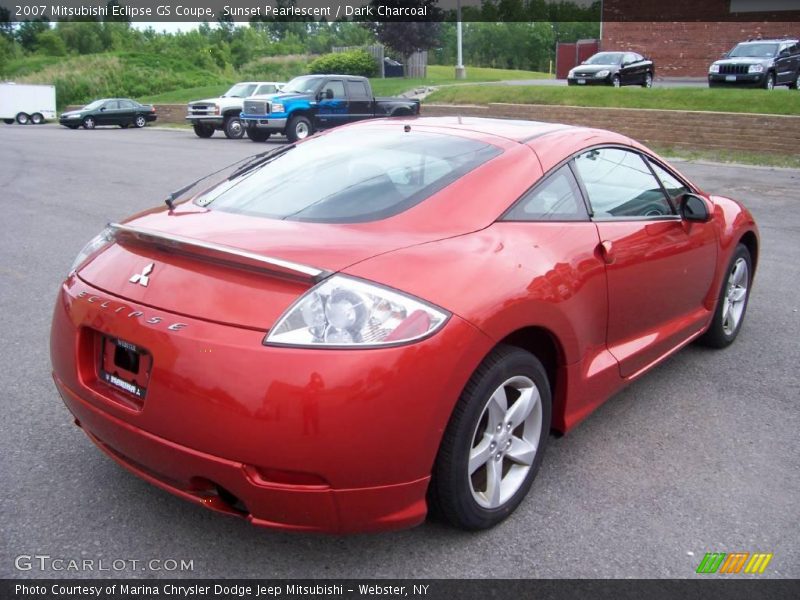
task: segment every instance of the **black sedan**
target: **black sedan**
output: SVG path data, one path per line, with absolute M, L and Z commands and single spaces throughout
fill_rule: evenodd
M 652 87 L 654 75 L 654 62 L 635 52 L 600 52 L 592 56 L 581 64 L 569 71 L 568 80 L 568 85 L 611 85 L 615 87 L 626 85 L 640 85 L 647 88 Z
M 144 127 L 147 122 L 155 121 L 157 117 L 155 109 L 152 105 L 143 105 L 133 100 L 121 98 L 95 100 L 81 109 L 62 113 L 59 120 L 60 124 L 72 129 L 82 126 L 86 129 L 93 129 L 97 126 L 108 125 L 117 125 L 123 128 L 133 125 L 138 128 Z

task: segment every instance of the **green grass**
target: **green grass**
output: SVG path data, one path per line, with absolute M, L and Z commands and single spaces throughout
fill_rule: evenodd
M 693 161 L 707 161 L 717 163 L 729 163 L 771 167 L 780 167 L 800 169 L 800 154 L 779 154 L 725 150 L 700 150 L 670 147 L 652 146 L 654 151 L 667 158 L 675 158 Z
M 427 69 L 427 77 L 423 79 L 419 78 L 390 78 L 386 79 L 372 78 L 371 82 L 375 95 L 379 96 L 396 95 L 420 87 L 451 85 L 461 83 L 493 82 L 507 80 L 536 79 L 552 78 L 548 73 L 518 70 L 466 67 L 467 78 L 463 80 L 456 80 L 454 76 L 454 66 L 429 65 Z
M 183 104 L 193 100 L 218 97 L 223 93 L 229 89 L 234 82 L 233 81 L 229 84 L 217 84 L 173 90 L 159 94 L 143 96 L 137 99 L 141 102 L 149 104 Z
M 757 89 L 660 88 L 648 89 L 628 87 L 618 89 L 601 87 L 584 88 L 579 87 L 513 86 L 482 85 L 478 86 L 453 86 L 438 90 L 427 97 L 426 102 L 435 103 L 472 104 L 509 103 L 603 107 L 661 109 L 793 115 L 800 115 L 800 91 L 779 89 L 772 91 Z

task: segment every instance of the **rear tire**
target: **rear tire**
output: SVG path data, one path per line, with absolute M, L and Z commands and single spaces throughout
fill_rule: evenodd
M 314 134 L 313 126 L 308 118 L 301 116 L 295 116 L 290 119 L 286 129 L 286 136 L 291 143 L 304 139 Z
M 237 117 L 228 117 L 224 123 L 224 134 L 229 139 L 241 139 L 244 134 L 244 128 L 241 120 Z
M 43 123 L 44 122 L 44 118 L 42 114 L 37 112 L 38 113 L 33 113 L 31 116 L 31 123 L 35 125 L 38 125 Z
M 133 123 L 136 128 L 144 128 L 146 125 L 146 118 L 142 115 L 137 115 L 134 120 L 134 123 Z
M 789 85 L 790 90 L 791 89 L 800 89 L 800 69 L 795 76 L 793 80 Z
M 16 122 L 21 125 L 25 125 L 29 123 L 30 122 L 30 118 L 28 114 L 23 112 L 21 112 L 16 115 Z
M 213 127 L 198 123 L 193 124 L 193 128 L 195 135 L 201 138 L 208 138 L 212 137 L 215 131 Z
M 428 498 L 432 512 L 460 529 L 477 530 L 492 527 L 510 515 L 522 501 L 530 488 L 541 463 L 548 438 L 551 419 L 551 394 L 547 375 L 540 361 L 530 353 L 511 346 L 498 346 L 484 360 L 472 375 L 455 407 L 442 440 L 432 475 Z
M 744 321 L 752 283 L 752 260 L 747 247 L 738 243 L 723 281 L 715 312 L 710 326 L 706 333 L 697 340 L 700 344 L 715 348 L 723 348 L 729 346 L 736 338 Z

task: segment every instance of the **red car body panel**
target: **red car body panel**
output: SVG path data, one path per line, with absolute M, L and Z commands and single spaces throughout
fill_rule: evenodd
M 194 502 L 274 528 L 334 532 L 368 531 L 414 526 L 426 517 L 425 493 L 441 438 L 466 381 L 496 344 L 529 331 L 552 341 L 553 427 L 566 432 L 628 382 L 702 333 L 708 326 L 728 262 L 739 240 L 758 234 L 752 216 L 735 201 L 701 194 L 713 215 L 709 223 L 689 223 L 679 219 L 660 221 L 505 222 L 497 219 L 546 173 L 580 150 L 596 145 L 628 146 L 654 155 L 624 136 L 601 131 L 550 125 L 450 119 L 415 119 L 411 128 L 479 139 L 500 147 L 503 153 L 412 208 L 393 217 L 369 223 L 342 225 L 289 222 L 243 216 L 181 204 L 174 211 L 152 210 L 131 219 L 129 225 L 238 248 L 357 277 L 403 291 L 451 312 L 447 324 L 427 339 L 393 347 L 366 349 L 297 348 L 262 345 L 263 338 L 283 312 L 312 285 L 145 245 L 117 242 L 90 259 L 62 285 L 54 312 L 51 345 L 54 380 L 65 403 L 92 440 L 119 463 L 149 481 Z M 152 354 L 152 369 L 144 401 L 107 384 L 99 375 L 97 358 L 103 335 L 135 344 Z M 150 262 L 157 264 L 148 287 L 131 284 L 129 278 Z M 397 122 L 385 121 L 342 127 L 393 128 Z

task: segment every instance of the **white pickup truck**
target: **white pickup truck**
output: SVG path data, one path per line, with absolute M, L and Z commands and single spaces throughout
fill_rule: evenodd
M 7 125 L 16 122 L 23 125 L 30 123 L 35 124 L 41 124 L 47 120 L 56 118 L 56 91 L 54 85 L 42 85 L 7 83 L 1 83 L 0 88 L 0 117 Z
M 244 99 L 252 96 L 278 93 L 285 83 L 279 82 L 240 82 L 231 87 L 226 93 L 219 97 L 189 102 L 187 109 L 187 121 L 193 125 L 194 132 L 200 138 L 210 138 L 216 130 L 222 130 L 228 139 L 239 139 L 245 134 L 240 118 L 240 114 L 243 108 Z

